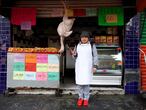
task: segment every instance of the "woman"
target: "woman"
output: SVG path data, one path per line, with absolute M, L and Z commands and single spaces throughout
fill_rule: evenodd
M 89 33 L 87 31 L 83 31 L 80 36 L 80 41 L 76 47 L 75 47 L 73 51 L 71 51 L 72 55 L 76 58 L 75 67 L 75 76 L 76 82 L 78 89 L 78 93 L 79 97 L 77 103 L 78 106 L 81 106 L 83 104 L 84 106 L 88 106 L 88 102 L 90 94 L 89 95 L 90 89 L 90 84 L 92 77 L 93 73 L 97 71 L 96 70 L 98 64 L 98 60 L 97 51 L 95 45 L 90 43 L 89 39 L 90 37 Z

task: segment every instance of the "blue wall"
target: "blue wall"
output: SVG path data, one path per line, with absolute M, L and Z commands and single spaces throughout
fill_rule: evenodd
M 7 68 L 7 50 L 9 46 L 10 48 L 10 40 L 11 42 L 10 35 L 10 21 L 4 17 L 0 15 L 0 93 L 4 93 L 4 92 L 6 88 L 6 84 Z

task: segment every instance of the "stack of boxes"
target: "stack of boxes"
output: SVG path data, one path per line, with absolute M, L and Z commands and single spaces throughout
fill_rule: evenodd
M 145 57 L 146 58 L 146 56 L 143 54 L 146 54 L 146 12 L 142 12 L 140 17 L 141 25 L 141 35 L 140 44 L 140 48 L 142 51 L 140 53 L 140 74 L 141 72 L 140 77 L 141 81 L 140 86 L 141 91 L 146 91 L 146 60 L 145 62 L 146 59 L 145 59 L 144 59 L 144 55 Z
M 125 93 L 128 94 L 138 94 L 139 92 L 138 87 L 139 81 L 138 76 L 139 78 L 139 27 L 140 23 L 139 20 L 140 22 L 139 18 L 140 20 L 139 14 L 137 15 L 130 19 L 131 20 L 127 23 L 126 27 L 125 38 L 124 56 L 125 70 L 125 76 L 124 74 L 125 78 L 124 77 L 125 81 L 124 84 L 125 86 Z
M 7 48 L 10 47 L 10 23 L 7 19 L 0 15 L 0 93 L 4 93 L 4 92 L 6 88 L 6 83 L 7 67 Z

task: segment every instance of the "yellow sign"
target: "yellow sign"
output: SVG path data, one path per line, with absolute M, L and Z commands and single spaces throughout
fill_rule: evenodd
M 25 72 L 21 72 L 15 71 L 13 73 L 13 80 L 24 80 L 24 76 Z
M 106 16 L 106 22 L 109 23 L 117 23 L 117 15 L 115 14 L 109 14 L 107 15 Z
M 48 64 L 38 63 L 37 66 L 36 70 L 38 71 L 36 72 L 48 72 Z

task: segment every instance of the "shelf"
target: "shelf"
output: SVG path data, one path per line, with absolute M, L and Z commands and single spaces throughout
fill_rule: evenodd
M 121 76 L 122 75 L 122 71 L 121 70 L 117 70 L 103 69 L 99 69 L 95 72 L 97 73 L 94 73 L 94 76 L 98 76 L 102 75 L 107 76 L 105 75 L 110 76 Z
M 96 43 L 96 47 L 100 47 L 101 49 L 101 47 L 110 48 L 118 48 L 120 46 L 118 45 L 113 45 L 101 44 L 97 45 Z

